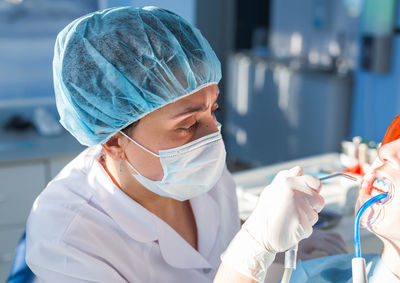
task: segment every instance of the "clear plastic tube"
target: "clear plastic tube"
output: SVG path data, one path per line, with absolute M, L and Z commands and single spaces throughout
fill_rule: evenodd
M 285 267 L 283 276 L 281 282 L 282 283 L 289 283 L 290 281 L 291 276 L 293 271 L 293 268 L 286 268 Z
M 284 271 L 283 277 L 282 278 L 281 283 L 289 283 L 291 276 L 292 272 L 296 269 L 297 257 L 298 245 L 297 243 L 294 247 L 285 252 Z

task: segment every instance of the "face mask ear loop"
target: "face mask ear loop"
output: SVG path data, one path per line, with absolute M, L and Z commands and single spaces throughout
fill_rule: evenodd
M 141 145 L 135 141 L 130 137 L 121 131 L 119 132 L 131 141 L 142 149 L 149 153 L 158 158 L 160 158 L 160 156 L 159 155 L 154 153 L 148 149 Z
M 137 175 L 141 175 L 133 166 L 128 160 L 125 160 L 125 161 L 128 165 Z

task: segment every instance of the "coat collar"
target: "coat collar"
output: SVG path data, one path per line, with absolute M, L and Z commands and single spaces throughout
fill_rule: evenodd
M 99 162 L 95 156 L 90 167 L 88 178 L 89 186 L 93 189 L 95 197 L 107 214 L 132 238 L 141 242 L 148 242 L 157 240 L 156 228 L 150 212 L 133 200 L 115 185 L 103 167 Z
M 213 268 L 209 261 L 209 257 L 212 249 L 216 242 L 219 228 L 219 214 L 217 202 L 212 197 L 206 193 L 190 200 L 196 222 L 198 234 L 198 250 L 196 250 L 174 230 L 169 225 L 159 218 L 154 215 L 154 220 L 155 220 L 161 253 L 164 259 L 168 264 L 177 268 Z
M 196 221 L 198 236 L 198 251 L 196 250 L 174 230 L 160 218 L 153 214 L 129 197 L 114 184 L 102 165 L 98 162 L 97 157 L 92 157 L 92 164 L 89 164 L 89 173 L 88 178 L 89 186 L 93 189 L 95 197 L 107 214 L 133 239 L 144 243 L 158 240 L 162 256 L 169 265 L 179 268 L 212 268 L 207 259 L 216 243 L 218 233 L 220 225 L 220 214 L 217 201 L 208 193 L 196 197 L 190 200 L 192 208 Z M 218 183 L 213 189 L 217 189 Z

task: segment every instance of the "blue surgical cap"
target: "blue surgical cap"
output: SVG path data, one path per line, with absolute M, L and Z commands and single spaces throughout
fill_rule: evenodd
M 61 124 L 81 143 L 89 146 L 105 142 L 117 132 L 154 110 L 195 92 L 208 85 L 218 83 L 221 78 L 221 67 L 218 59 L 207 41 L 198 30 L 178 15 L 163 9 L 152 7 L 137 8 L 131 7 L 121 7 L 108 9 L 86 15 L 72 22 L 59 33 L 56 40 L 53 70 L 56 102 Z

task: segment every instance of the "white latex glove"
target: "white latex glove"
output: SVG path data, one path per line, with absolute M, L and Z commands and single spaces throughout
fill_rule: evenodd
M 324 200 L 319 194 L 321 183 L 318 179 L 310 176 L 302 176 L 302 170 L 299 166 L 291 169 L 279 172 L 275 177 L 271 184 L 267 186 L 261 194 L 255 209 L 230 244 L 228 248 L 221 257 L 222 261 L 235 270 L 259 282 L 263 282 L 266 275 L 267 269 L 273 261 L 276 253 L 287 250 L 295 245 L 301 240 L 311 235 L 312 231 L 312 227 L 318 219 L 318 213 L 323 208 Z

